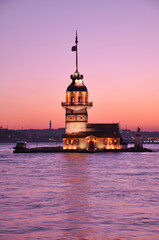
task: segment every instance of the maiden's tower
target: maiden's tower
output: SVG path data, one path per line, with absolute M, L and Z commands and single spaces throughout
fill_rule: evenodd
M 98 150 L 111 149 L 120 149 L 125 148 L 128 146 L 122 142 L 122 138 L 119 131 L 119 124 L 117 123 L 88 124 L 88 110 L 93 106 L 93 102 L 89 102 L 87 87 L 83 84 L 83 75 L 80 74 L 78 70 L 78 44 L 77 31 L 76 33 L 75 44 L 76 45 L 72 47 L 72 51 L 76 51 L 76 70 L 73 75 L 70 76 L 71 82 L 66 91 L 66 98 L 65 102 L 62 102 L 62 106 L 65 110 L 65 133 L 63 136 L 63 149 L 95 150 L 100 149 Z

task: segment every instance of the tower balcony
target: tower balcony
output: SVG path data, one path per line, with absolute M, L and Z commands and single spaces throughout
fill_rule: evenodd
M 73 102 L 75 103 L 70 103 L 62 102 L 61 105 L 64 109 L 69 108 L 69 109 L 77 111 L 81 109 L 86 108 L 88 109 L 92 107 L 93 106 L 93 102 L 79 103 L 77 103 Z

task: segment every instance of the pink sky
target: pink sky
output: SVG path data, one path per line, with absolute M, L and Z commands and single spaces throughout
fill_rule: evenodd
M 25 1 L 17 0 L 0 0 L 0 29 L 1 35 L 0 44 L 0 125 L 9 129 L 34 128 L 48 128 L 50 118 L 53 128 L 64 127 L 65 113 L 61 106 L 61 101 L 65 101 L 65 91 L 71 81 L 69 77 L 75 70 L 75 53 L 71 52 L 71 48 L 74 44 L 76 28 L 78 30 L 79 44 L 79 72 L 84 75 L 84 82 L 89 92 L 89 100 L 94 102 L 94 106 L 89 112 L 89 122 L 105 123 L 110 122 L 120 122 L 121 128 L 126 128 L 136 129 L 139 125 L 142 130 L 159 130 L 159 8 L 159 2 L 155 0 L 82 0 L 78 1 L 72 0 L 29 0 Z

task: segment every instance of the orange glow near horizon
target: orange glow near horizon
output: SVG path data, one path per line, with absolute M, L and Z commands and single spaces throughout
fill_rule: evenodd
M 91 123 L 95 122 L 100 123 L 119 122 L 122 128 L 135 129 L 140 126 L 142 130 L 159 130 L 158 96 L 155 89 L 148 96 L 148 92 L 142 93 L 136 90 L 136 95 L 132 95 L 129 89 L 122 90 L 118 91 L 118 87 L 111 91 L 110 88 L 111 84 L 107 84 L 108 92 L 101 87 L 97 89 L 93 86 L 93 95 L 91 92 L 91 83 L 90 81 L 89 94 L 93 103 L 93 108 L 88 111 L 88 121 Z M 39 84 L 38 91 L 34 92 L 31 88 L 27 91 L 21 87 L 17 93 L 14 86 L 9 86 L 11 88 L 1 93 L 1 98 L 4 98 L 5 105 L 0 101 L 1 116 L 0 123 L 4 128 L 8 124 L 9 129 L 36 128 L 49 128 L 49 120 L 51 119 L 53 128 L 65 127 L 65 113 L 60 104 L 64 99 L 65 87 L 61 88 L 59 92 L 54 89 L 55 93 L 45 88 Z M 6 97 L 6 92 L 8 93 Z
M 117 86 L 113 88 L 112 85 L 113 80 L 105 84 L 105 89 L 100 83 L 98 89 L 95 85 L 99 83 L 91 83 L 91 79 L 87 78 L 84 84 L 88 87 L 89 95 L 89 100 L 93 101 L 93 106 L 91 110 L 88 110 L 88 122 L 93 123 L 100 123 L 119 122 L 121 127 L 121 128 L 136 129 L 139 125 L 142 130 L 149 130 L 154 131 L 159 130 L 158 89 L 153 86 L 147 81 L 143 87 L 139 86 L 137 89 L 137 83 L 130 88 L 120 88 Z M 8 125 L 9 129 L 14 129 L 41 128 L 39 129 L 49 128 L 49 122 L 51 119 L 53 128 L 60 128 L 65 126 L 65 112 L 60 105 L 61 101 L 65 99 L 65 93 L 67 86 L 66 84 L 60 88 L 59 86 L 53 87 L 54 83 L 50 83 L 51 87 L 47 86 L 41 81 L 37 86 L 30 84 L 25 85 L 27 86 L 16 86 L 12 83 L 9 87 L 4 84 L 5 88 L 3 86 L 3 92 L 1 92 L 1 99 L 4 99 L 0 103 L 1 114 L 0 125 L 4 127 Z M 27 79 L 22 78 L 25 83 Z M 69 80 L 65 81 L 69 84 Z M 89 88 L 87 85 L 87 81 L 89 84 Z M 121 84 L 121 80 L 118 84 L 117 85 Z M 135 91 L 135 94 L 131 93 Z

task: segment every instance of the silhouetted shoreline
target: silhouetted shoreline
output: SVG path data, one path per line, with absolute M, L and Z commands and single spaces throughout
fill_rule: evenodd
M 28 129 L 16 130 L 12 130 L 5 128 L 0 128 L 0 143 L 15 143 L 16 141 L 20 141 L 24 140 L 31 143 L 36 142 L 52 142 L 56 143 L 57 142 L 61 142 L 62 140 L 61 136 L 64 134 L 65 130 L 64 128 L 52 129 Z M 154 144 L 159 143 L 159 131 L 156 131 L 150 132 L 145 131 L 141 133 L 143 139 L 143 143 L 147 143 L 146 144 L 150 143 Z M 129 143 L 134 143 L 135 133 L 135 131 L 132 131 L 128 129 L 123 129 L 125 130 L 121 130 L 121 134 L 124 140 Z

